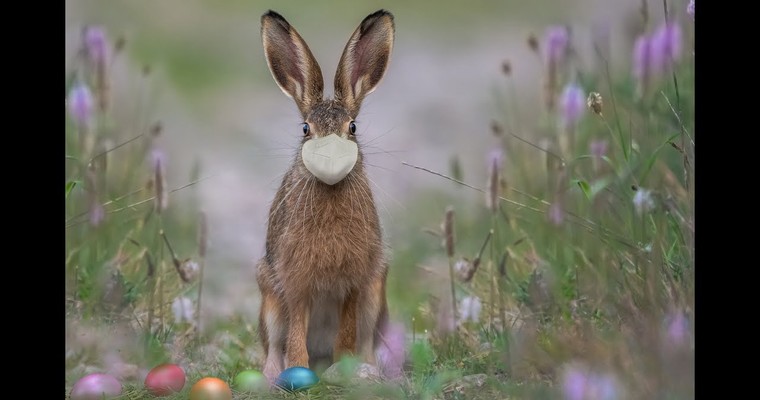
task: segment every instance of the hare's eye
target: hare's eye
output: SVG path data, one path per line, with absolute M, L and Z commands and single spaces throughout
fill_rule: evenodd
M 310 128 L 308 123 L 303 123 L 302 128 L 303 132 L 305 136 L 309 135 L 310 131 Z
M 356 130 L 356 126 L 355 122 L 351 121 L 349 125 L 349 130 L 351 134 L 355 134 Z

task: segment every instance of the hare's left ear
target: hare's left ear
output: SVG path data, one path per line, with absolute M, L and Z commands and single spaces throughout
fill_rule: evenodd
M 389 62 L 394 40 L 394 21 L 392 13 L 383 10 L 379 10 L 365 18 L 350 38 L 344 50 L 338 65 L 335 80 L 335 99 L 342 103 L 352 117 L 356 117 L 364 97 L 373 91 L 384 75 Z
M 268 66 L 277 84 L 285 94 L 294 99 L 304 119 L 308 113 L 317 103 L 323 99 L 323 79 L 320 68 L 306 43 L 294 28 L 279 14 L 270 10 L 261 17 L 261 29 L 263 45 Z

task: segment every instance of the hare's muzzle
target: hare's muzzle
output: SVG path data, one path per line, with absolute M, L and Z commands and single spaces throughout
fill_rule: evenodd
M 324 137 L 311 139 L 305 142 L 302 147 L 302 159 L 307 169 L 316 177 L 321 181 L 329 185 L 333 185 L 341 181 L 352 170 L 356 163 L 358 158 L 358 147 L 356 142 L 342 138 L 336 134 L 331 134 Z

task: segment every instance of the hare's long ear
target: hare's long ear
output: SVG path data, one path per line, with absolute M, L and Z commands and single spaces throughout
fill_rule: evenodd
M 310 108 L 323 99 L 323 89 L 324 85 L 321 70 L 309 48 L 297 31 L 279 14 L 270 10 L 261 17 L 262 40 L 268 66 L 276 82 L 285 94 L 294 99 L 304 119 Z
M 389 62 L 394 40 L 394 22 L 393 15 L 385 10 L 379 10 L 365 18 L 350 38 L 344 50 L 338 65 L 335 80 L 335 99 L 341 102 L 346 108 L 352 117 L 356 117 L 364 97 L 373 91 L 382 78 L 387 68 Z

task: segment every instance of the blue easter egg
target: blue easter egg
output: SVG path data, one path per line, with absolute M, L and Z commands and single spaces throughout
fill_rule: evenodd
M 275 384 L 281 388 L 290 391 L 298 391 L 307 389 L 317 384 L 319 380 L 316 374 L 311 370 L 304 367 L 296 366 L 284 370 L 278 377 Z

